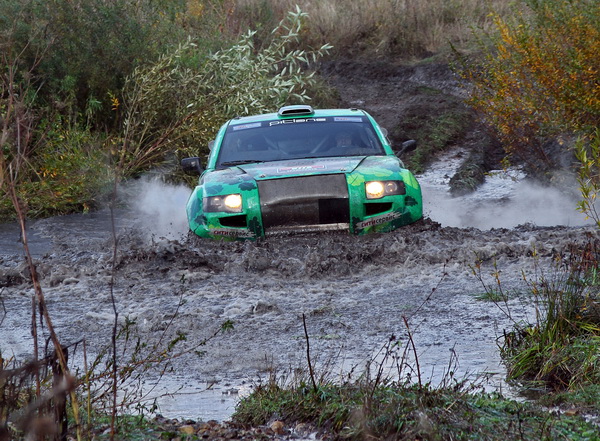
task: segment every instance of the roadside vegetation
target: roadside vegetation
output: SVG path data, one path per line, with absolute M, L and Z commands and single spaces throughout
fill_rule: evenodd
M 551 173 L 560 167 L 571 167 L 579 162 L 584 165 L 580 170 L 580 183 L 585 202 L 581 207 L 588 214 L 593 214 L 593 201 L 598 189 L 597 179 L 600 109 L 600 89 L 598 85 L 600 62 L 597 55 L 600 48 L 600 4 L 590 0 L 550 0 L 546 1 L 524 0 L 518 3 L 523 6 L 504 16 L 494 14 L 495 31 L 479 35 L 479 51 L 470 56 L 460 55 L 462 74 L 474 86 L 468 102 L 480 113 L 502 142 L 509 161 L 526 164 L 529 170 L 541 178 L 552 179 Z
M 544 439 L 599 440 L 597 426 L 584 420 L 581 416 L 549 414 L 547 410 L 531 403 L 509 400 L 497 394 L 489 394 L 458 384 L 451 387 L 421 387 L 401 382 L 380 383 L 364 381 L 350 385 L 321 384 L 316 392 L 303 383 L 282 389 L 272 384 L 260 388 L 238 407 L 233 419 L 243 425 L 262 425 L 276 414 L 282 419 L 310 423 L 316 432 L 326 433 L 329 439 L 343 439 L 354 440 L 377 439 L 412 440 L 419 439 L 442 440 L 535 440 Z
M 472 45 L 471 26 L 490 28 L 489 11 L 506 11 L 505 1 L 470 0 L 465 2 L 373 0 L 357 2 L 333 1 L 328 2 L 241 0 L 118 1 L 8 0 L 0 4 L 0 29 L 2 138 L 1 144 L 3 183 L 19 167 L 17 193 L 27 216 L 36 217 L 92 210 L 105 204 L 117 163 L 127 178 L 157 166 L 174 173 L 179 157 L 190 153 L 206 155 L 209 142 L 220 125 L 233 116 L 310 100 L 316 107 L 334 106 L 338 103 L 335 94 L 309 72 L 319 58 L 394 57 L 410 61 L 449 53 L 448 39 L 462 48 Z M 7 197 L 0 200 L 0 220 L 16 216 Z M 297 15 L 295 24 L 280 25 L 290 12 Z
M 502 1 L 386 0 L 357 1 L 193 0 L 183 1 L 7 0 L 0 5 L 0 218 L 20 221 L 35 293 L 32 297 L 33 362 L 25 365 L 0 355 L 0 439 L 34 437 L 92 439 L 171 439 L 182 432 L 168 433 L 144 418 L 119 417 L 119 412 L 137 410 L 143 416 L 153 409 L 138 407 L 139 395 L 119 395 L 121 385 L 139 378 L 139 372 L 150 367 L 162 372 L 185 341 L 184 335 L 149 347 L 118 325 L 116 308 L 111 348 L 87 363 L 83 372 L 72 372 L 68 365 L 68 348 L 63 348 L 54 332 L 27 245 L 25 218 L 87 211 L 115 201 L 118 182 L 160 166 L 168 179 L 181 179 L 176 172 L 179 157 L 207 153 L 207 145 L 220 125 L 231 117 L 311 100 L 316 105 L 336 105 L 336 95 L 312 73 L 319 60 L 330 58 L 391 57 L 408 62 L 449 58 L 453 46 L 460 72 L 474 86 L 469 104 L 478 111 L 505 146 L 509 161 L 520 161 L 545 174 L 545 163 L 565 160 L 579 171 L 582 210 L 600 224 L 594 203 L 600 190 L 600 85 L 600 4 L 593 0 Z M 392 337 L 384 350 L 386 361 L 394 360 L 396 371 L 388 375 L 387 366 L 373 364 L 371 372 L 343 384 L 315 374 L 309 353 L 306 376 L 288 383 L 274 378 L 240 403 L 233 421 L 241 427 L 265 425 L 276 419 L 292 423 L 306 422 L 332 439 L 600 439 L 597 423 L 586 421 L 579 413 L 598 414 L 600 324 L 598 250 L 593 245 L 557 259 L 556 271 L 527 281 L 537 314 L 534 323 L 518 323 L 505 336 L 501 349 L 512 380 L 561 393 L 544 396 L 542 403 L 578 409 L 561 414 L 485 393 L 467 381 L 454 379 L 451 366 L 442 385 L 422 383 L 418 366 L 409 371 L 406 362 L 411 349 Z M 428 136 L 442 145 L 468 122 L 454 115 L 439 115 Z M 54 350 L 41 356 L 36 329 L 38 321 L 49 329 Z M 502 290 L 498 284 L 486 296 L 501 304 Z M 226 331 L 232 324 L 224 323 L 215 333 Z M 194 429 L 187 438 L 200 437 Z
M 203 20 L 213 20 L 214 30 L 223 25 L 218 4 L 213 4 L 206 15 L 203 8 L 189 12 L 187 3 L 141 3 L 124 1 L 101 3 L 82 0 L 76 3 L 59 0 L 58 5 L 38 1 L 4 3 L 0 12 L 2 23 L 2 132 L 0 156 L 2 189 L 13 188 L 26 214 L 31 217 L 84 211 L 96 208 L 110 192 L 113 180 L 135 176 L 154 167 L 176 167 L 180 155 L 207 153 L 208 143 L 225 120 L 239 114 L 276 108 L 284 103 L 295 103 L 309 100 L 307 89 L 320 89 L 318 82 L 308 68 L 329 51 L 329 45 L 324 44 L 315 49 L 299 48 L 300 35 L 307 17 L 300 9 L 291 9 L 272 30 L 268 39 L 257 43 L 255 31 L 246 31 L 223 40 L 216 34 L 205 35 L 194 29 L 194 13 Z M 16 213 L 8 198 L 3 198 L 0 204 L 0 218 Z M 205 44 L 203 39 L 211 39 L 213 44 Z
M 597 278 L 598 258 L 598 250 L 594 244 L 590 244 L 585 250 L 573 250 L 572 255 L 560 261 L 557 268 L 549 274 L 542 272 L 533 280 L 526 280 L 532 296 L 531 301 L 535 308 L 535 320 L 531 323 L 517 323 L 512 331 L 505 336 L 501 351 L 508 368 L 508 378 L 553 391 L 578 390 L 584 387 L 600 384 L 599 354 L 600 340 L 600 299 L 598 295 L 600 282 Z

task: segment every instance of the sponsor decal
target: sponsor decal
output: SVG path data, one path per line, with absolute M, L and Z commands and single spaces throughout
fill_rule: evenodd
M 233 229 L 220 228 L 216 229 L 212 229 L 208 231 L 214 235 L 228 237 L 250 238 L 255 236 L 247 229 Z
M 334 117 L 334 121 L 337 122 L 358 122 L 358 123 L 362 122 L 362 118 L 360 117 Z
M 256 123 L 243 124 L 234 126 L 232 128 L 233 131 L 236 131 L 250 129 L 254 128 L 261 127 L 261 123 L 260 122 L 256 122 Z
M 309 171 L 320 170 L 325 170 L 327 166 L 323 165 L 301 165 L 299 166 L 295 166 L 278 168 L 277 171 L 279 173 L 292 173 Z
M 385 223 L 401 217 L 401 213 L 395 212 L 391 212 L 393 213 L 388 213 L 378 216 L 369 219 L 356 224 L 356 227 L 362 229 L 373 226 Z
M 325 118 L 297 118 L 295 119 L 288 119 L 276 121 L 273 121 L 269 122 L 269 126 L 283 125 L 288 124 L 302 123 L 311 122 L 325 122 L 328 120 Z

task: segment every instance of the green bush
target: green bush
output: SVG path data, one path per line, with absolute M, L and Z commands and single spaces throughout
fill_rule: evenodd
M 154 60 L 172 44 L 182 38 L 183 30 L 177 22 L 177 17 L 186 11 L 186 3 L 182 0 L 175 1 L 89 0 L 7 0 L 0 3 L 0 32 L 7 45 L 0 48 L 3 52 L 9 49 L 21 53 L 24 66 L 35 66 L 33 73 L 38 80 L 37 106 L 48 112 L 60 114 L 67 118 L 64 123 L 75 122 L 97 103 L 94 122 L 101 125 L 110 125 L 111 119 L 109 92 L 115 93 L 122 88 L 125 77 L 133 71 L 134 67 L 149 60 Z
M 308 101 L 307 88 L 315 85 L 315 78 L 305 69 L 329 50 L 328 44 L 310 51 L 295 48 L 307 15 L 296 8 L 272 32 L 273 37 L 267 46 L 259 48 L 254 47 L 254 31 L 245 33 L 234 46 L 206 56 L 193 41 L 189 41 L 162 57 L 155 63 L 137 68 L 126 82 L 122 98 L 123 126 L 117 143 L 122 146 L 120 160 L 126 174 L 137 173 L 157 164 L 173 151 L 183 157 L 209 153 L 207 144 L 215 135 L 220 125 L 230 118 L 239 115 L 273 111 L 282 105 Z
M 76 129 L 66 130 L 58 123 L 48 134 L 28 169 L 24 170 L 28 177 L 17 185 L 17 194 L 25 210 L 28 217 L 44 217 L 92 210 L 98 207 L 104 196 L 108 191 L 114 173 L 108 163 L 108 159 L 102 147 L 103 138 L 86 130 Z M 13 208 L 8 198 L 4 198 L 0 206 L 0 218 L 13 218 Z

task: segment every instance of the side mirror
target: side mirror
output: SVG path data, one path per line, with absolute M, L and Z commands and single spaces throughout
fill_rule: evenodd
M 400 145 L 400 147 L 396 148 L 394 146 L 393 150 L 397 157 L 405 153 L 410 152 L 415 150 L 417 146 L 417 141 L 415 140 L 407 140 Z
M 200 175 L 204 171 L 204 167 L 203 167 L 199 158 L 197 157 L 192 157 L 188 158 L 181 159 L 181 164 L 183 171 L 187 173 Z

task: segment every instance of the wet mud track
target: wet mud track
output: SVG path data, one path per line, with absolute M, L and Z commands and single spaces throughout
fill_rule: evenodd
M 423 378 L 438 382 L 455 354 L 455 375 L 493 374 L 491 387 L 497 386 L 503 377 L 496 341 L 514 320 L 524 320 L 533 309 L 523 274 L 533 279 L 543 271 L 556 271 L 556 256 L 566 256 L 575 248 L 600 239 L 594 227 L 537 227 L 526 225 L 510 229 L 447 228 L 427 219 L 388 234 L 356 237 L 338 233 L 282 237 L 255 242 L 212 242 L 191 235 L 178 240 L 145 239 L 133 220 L 121 222 L 113 286 L 120 321 L 134 323 L 131 331 L 149 345 L 185 336 L 176 348 L 183 353 L 172 361 L 172 373 L 193 383 L 238 385 L 267 377 L 273 371 L 280 373 L 306 368 L 306 342 L 303 325 L 304 316 L 310 340 L 312 358 L 322 372 L 327 369 L 333 377 L 351 371 L 360 372 L 393 335 L 405 347 L 408 343 L 406 322 L 413 334 Z M 50 251 L 36 258 L 48 306 L 61 340 L 68 344 L 85 338 L 89 352 L 96 353 L 109 344 L 114 317 L 110 293 L 113 247 L 109 232 L 97 227 L 94 234 L 77 233 L 56 218 L 36 221 L 31 230 L 48 239 Z M 22 358 L 30 355 L 29 318 L 32 289 L 21 257 L 4 254 L 0 259 L 0 293 L 5 313 L 0 330 L 3 357 L 10 353 Z M 503 289 L 512 297 L 504 307 L 476 299 L 484 290 L 480 278 L 493 287 L 495 271 L 500 271 Z M 201 344 L 225 323 L 234 327 Z M 478 264 L 480 277 L 473 273 Z M 508 306 L 511 317 L 504 313 Z
M 304 316 L 310 340 L 311 354 L 319 372 L 328 371 L 333 378 L 343 372 L 363 373 L 367 361 L 380 357 L 380 350 L 394 335 L 405 349 L 408 345 L 406 319 L 415 344 L 424 380 L 439 381 L 454 356 L 456 376 L 492 373 L 490 387 L 502 386 L 503 371 L 496 343 L 506 329 L 531 315 L 532 304 L 523 275 L 533 279 L 542 272 L 556 271 L 556 256 L 568 257 L 571 249 L 600 240 L 596 227 L 538 227 L 528 224 L 511 228 L 519 222 L 574 223 L 570 218 L 557 220 L 556 215 L 574 212 L 572 196 L 565 201 L 545 187 L 511 210 L 504 201 L 526 193 L 521 189 L 507 196 L 496 192 L 505 185 L 489 175 L 491 191 L 487 189 L 476 203 L 448 196 L 448 182 L 460 165 L 450 154 L 432 166 L 433 176 L 420 176 L 428 215 L 448 226 L 448 216 L 458 221 L 455 225 L 510 225 L 511 229 L 480 229 L 443 226 L 428 219 L 387 234 L 362 237 L 334 234 L 282 237 L 256 242 L 235 243 L 213 242 L 190 236 L 167 240 L 159 234 L 152 237 L 143 218 L 172 227 L 177 218 L 176 232 L 187 230 L 184 206 L 190 191 L 186 188 L 165 193 L 145 182 L 134 188 L 132 201 L 141 201 L 146 210 L 119 213 L 118 249 L 114 275 L 114 291 L 120 324 L 133 323 L 128 348 L 134 348 L 137 335 L 148 347 L 161 340 L 161 347 L 180 336 L 176 349 L 183 354 L 173 359 L 166 389 L 171 393 L 183 385 L 185 392 L 202 390 L 209 385 L 218 390 L 201 409 L 199 400 L 187 394 L 169 403 L 173 416 L 225 419 L 233 410 L 235 398 L 219 414 L 210 413 L 223 401 L 221 391 L 242 390 L 254 381 L 299 368 L 306 370 L 306 343 L 303 324 Z M 31 221 L 30 235 L 49 310 L 62 343 L 69 344 L 85 338 L 90 358 L 109 345 L 114 318 L 110 287 L 113 276 L 113 242 L 106 212 Z M 329 81 L 338 88 L 344 105 L 364 107 L 400 142 L 404 140 L 401 123 L 411 116 L 441 112 L 440 106 L 454 100 L 440 100 L 437 93 L 461 98 L 465 91 L 446 66 L 429 64 L 413 67 L 348 62 L 327 67 Z M 0 225 L 0 349 L 4 358 L 13 354 L 21 360 L 31 357 L 30 315 L 32 290 L 14 225 Z M 499 272 L 503 290 L 511 295 L 507 305 L 478 300 L 485 289 L 473 269 L 478 263 L 484 283 L 494 286 L 493 272 Z M 234 327 L 211 338 L 227 322 Z M 71 360 L 81 360 L 81 344 Z M 471 143 L 478 149 L 485 141 Z

